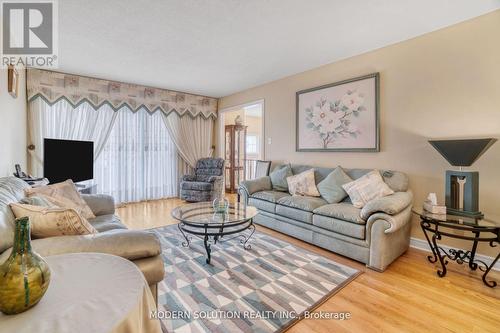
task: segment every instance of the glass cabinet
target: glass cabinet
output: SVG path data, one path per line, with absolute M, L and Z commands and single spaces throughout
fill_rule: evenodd
M 236 193 L 240 182 L 245 179 L 246 142 L 247 126 L 241 125 L 226 125 L 225 128 L 225 189 L 227 193 Z

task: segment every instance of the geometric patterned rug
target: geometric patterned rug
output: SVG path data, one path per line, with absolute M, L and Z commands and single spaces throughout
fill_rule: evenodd
M 348 267 L 266 234 L 256 231 L 249 242 L 251 249 L 245 250 L 237 239 L 212 245 L 211 265 L 205 263 L 206 256 L 202 241 L 194 236 L 189 247 L 182 247 L 183 238 L 175 224 L 164 227 L 151 229 L 161 241 L 166 272 L 164 281 L 160 283 L 158 293 L 158 315 L 164 332 L 277 332 L 282 331 L 301 318 L 305 311 L 311 311 L 360 274 L 358 270 Z

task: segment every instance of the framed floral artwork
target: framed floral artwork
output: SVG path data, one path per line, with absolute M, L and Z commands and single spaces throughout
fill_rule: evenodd
M 296 151 L 374 152 L 379 152 L 379 72 L 368 75 L 309 89 L 303 90 L 296 93 Z

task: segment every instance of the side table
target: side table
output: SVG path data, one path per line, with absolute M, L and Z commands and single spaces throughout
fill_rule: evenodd
M 488 280 L 487 276 L 500 257 L 500 251 L 490 265 L 476 258 L 476 254 L 478 243 L 483 242 L 489 243 L 490 247 L 497 247 L 500 242 L 500 218 L 485 217 L 481 218 L 474 218 L 451 215 L 438 215 L 429 213 L 421 209 L 414 209 L 413 213 L 419 216 L 421 220 L 420 224 L 433 255 L 427 257 L 430 263 L 435 263 L 439 260 L 441 268 L 437 270 L 438 277 L 444 277 L 447 272 L 448 259 L 461 264 L 467 263 L 470 269 L 474 271 L 478 269 L 483 272 L 482 279 L 483 283 L 487 286 L 493 288 L 497 286 L 497 281 Z M 437 243 L 444 237 L 466 240 L 471 242 L 471 250 L 450 249 L 447 251 Z M 454 233 L 454 230 L 459 230 L 461 233 Z

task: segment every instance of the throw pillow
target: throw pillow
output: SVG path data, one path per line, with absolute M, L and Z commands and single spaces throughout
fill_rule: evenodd
M 297 175 L 291 176 L 286 178 L 289 188 L 290 194 L 295 195 L 301 195 L 306 196 L 319 197 L 320 195 L 316 186 L 315 181 L 314 169 L 309 169 Z
M 42 197 L 38 196 L 33 196 L 31 197 L 26 197 L 22 199 L 21 199 L 20 203 L 34 206 L 51 207 L 58 207 L 56 206 L 55 206 L 46 199 Z
M 334 170 L 324 179 L 317 185 L 318 190 L 322 197 L 330 204 L 334 203 L 338 203 L 348 196 L 347 192 L 341 186 L 354 180 L 346 174 L 342 167 L 339 166 Z
M 98 232 L 90 223 L 73 209 L 59 208 L 36 206 L 24 204 L 12 203 L 10 206 L 16 218 L 25 217 L 25 216 L 29 217 L 31 228 L 31 232 L 34 237 L 42 238 L 67 235 L 77 235 L 94 234 Z
M 293 175 L 290 164 L 286 164 L 275 169 L 270 173 L 270 177 L 273 189 L 279 191 L 288 191 L 288 187 L 287 178 Z
M 76 187 L 70 179 L 63 182 L 45 186 L 34 188 L 29 188 L 25 190 L 25 194 L 29 197 L 36 196 L 41 197 L 56 206 L 63 208 L 71 208 L 75 210 L 86 219 L 90 219 L 95 218 L 95 216 L 90 208 L 77 191 Z
M 367 174 L 353 181 L 342 186 L 349 196 L 351 200 L 353 205 L 357 208 L 361 208 L 367 203 L 372 200 L 389 195 L 393 194 L 394 192 L 383 180 L 378 170 L 373 170 Z

